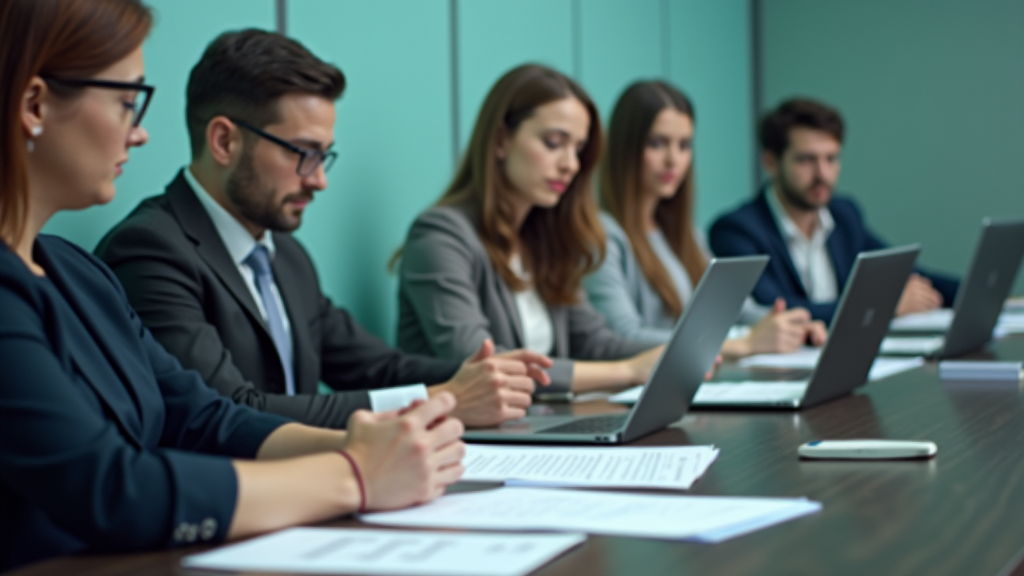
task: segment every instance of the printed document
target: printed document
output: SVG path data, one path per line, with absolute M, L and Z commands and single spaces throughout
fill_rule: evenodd
M 716 402 L 742 399 L 746 401 L 773 400 L 779 399 L 780 395 L 799 399 L 808 385 L 808 380 L 775 381 L 765 380 L 753 380 L 749 381 L 717 381 L 700 385 L 693 401 L 702 402 Z M 788 354 L 762 354 L 751 356 L 740 361 L 738 365 L 749 368 L 777 368 L 814 369 L 820 355 L 820 348 L 802 348 L 800 351 Z M 868 377 L 869 381 L 875 381 L 925 365 L 923 357 L 898 358 L 878 357 L 874 361 Z M 633 404 L 637 402 L 642 391 L 643 386 L 637 386 L 608 397 L 609 402 L 625 404 Z
M 647 538 L 716 542 L 819 511 L 821 503 L 799 498 L 757 498 L 634 494 L 537 488 L 504 487 L 492 490 L 446 495 L 426 505 L 399 511 L 362 515 L 361 520 L 368 523 L 407 527 L 437 527 L 479 530 L 555 530 Z
M 894 319 L 890 325 L 890 329 L 896 331 L 914 331 L 945 332 L 950 327 L 953 317 L 952 309 L 944 308 L 925 312 L 910 314 Z M 993 333 L 994 337 L 1002 337 L 1009 334 L 1024 333 L 1024 315 L 1012 299 L 1007 301 L 1007 305 L 1000 315 Z
M 472 534 L 440 532 L 326 528 L 293 528 L 208 552 L 185 557 L 181 563 L 186 568 L 216 570 L 326 574 L 382 574 L 402 576 L 523 576 L 585 541 L 586 534 Z
M 822 348 L 803 347 L 796 352 L 783 354 L 757 354 L 742 359 L 738 362 L 738 366 L 753 368 L 767 368 L 812 369 L 816 367 Z M 875 359 L 868 377 L 870 381 L 878 380 L 919 367 L 924 364 L 924 359 L 920 357 L 902 358 L 892 358 L 880 357 Z
M 687 490 L 702 476 L 720 452 L 713 446 L 650 447 L 544 447 L 500 446 L 471 444 L 466 446 L 464 481 L 492 481 L 515 485 L 566 487 L 644 488 Z
M 893 319 L 890 324 L 890 329 L 897 331 L 926 331 L 943 332 L 947 330 L 952 322 L 953 316 L 953 310 L 950 308 L 938 308 L 930 311 L 908 314 Z

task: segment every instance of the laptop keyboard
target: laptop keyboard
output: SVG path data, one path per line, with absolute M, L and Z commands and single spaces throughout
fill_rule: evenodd
M 623 414 L 606 415 L 583 418 L 548 428 L 538 430 L 538 432 L 549 433 L 611 433 L 619 431 L 625 423 L 629 413 Z

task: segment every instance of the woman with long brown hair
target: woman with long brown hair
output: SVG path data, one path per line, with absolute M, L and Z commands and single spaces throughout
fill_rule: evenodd
M 612 114 L 600 177 L 601 218 L 607 233 L 606 258 L 599 269 L 583 281 L 593 306 L 604 314 L 610 326 L 624 337 L 653 344 L 665 343 L 708 263 L 707 248 L 692 224 L 695 187 L 693 159 L 694 108 L 685 94 L 666 82 L 646 81 L 633 84 L 619 97 Z M 741 324 L 754 324 L 748 329 L 739 328 L 723 345 L 722 354 L 735 357 L 756 353 L 793 351 L 809 338 L 820 345 L 826 335 L 822 323 L 813 322 L 805 309 L 786 310 L 784 301 L 777 301 L 771 310 L 760 309 L 749 298 L 740 319 Z
M 489 337 L 502 349 L 524 347 L 553 357 L 548 392 L 581 391 L 600 387 L 643 383 L 662 349 L 616 336 L 587 302 L 581 286 L 582 277 L 595 268 L 603 256 L 604 239 L 591 190 L 591 177 L 599 156 L 601 130 L 596 107 L 583 89 L 563 74 L 540 65 L 525 65 L 509 71 L 492 87 L 481 108 L 465 155 L 452 183 L 436 205 L 419 216 L 409 231 L 399 268 L 399 346 L 409 351 L 457 359 L 470 353 Z
M 311 428 L 241 406 L 219 395 L 162 349 L 142 324 L 110 270 L 85 251 L 57 237 L 39 233 L 50 217 L 61 210 L 80 209 L 110 201 L 130 148 L 143 145 L 149 137 L 140 124 L 154 88 L 143 83 L 142 43 L 152 24 L 151 12 L 137 0 L 5 0 L 0 6 L 0 365 L 0 571 L 57 555 L 85 551 L 143 550 L 236 538 L 367 509 L 392 509 L 434 499 L 462 474 L 461 422 L 447 417 L 455 402 L 446 392 L 403 414 L 355 413 L 346 432 Z

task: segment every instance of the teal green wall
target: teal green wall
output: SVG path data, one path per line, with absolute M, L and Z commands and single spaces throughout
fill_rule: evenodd
M 336 145 L 340 157 L 330 173 L 328 189 L 317 195 L 296 235 L 310 251 L 320 273 L 323 288 L 336 304 L 346 307 L 369 329 L 392 342 L 396 314 L 395 278 L 384 270 L 388 257 L 401 244 L 413 217 L 439 197 L 467 140 L 480 104 L 494 81 L 511 67 L 527 62 L 545 63 L 576 77 L 593 96 L 606 119 L 618 94 L 634 80 L 666 76 L 694 97 L 697 109 L 698 222 L 705 225 L 715 213 L 747 196 L 753 186 L 751 147 L 750 17 L 746 0 L 309 0 L 287 0 L 287 33 L 344 71 L 350 84 L 337 106 Z M 145 123 L 152 143 L 133 152 L 111 205 L 57 216 L 47 229 L 91 249 L 106 231 L 143 198 L 158 192 L 190 158 L 184 121 L 184 91 L 188 73 L 207 44 L 221 31 L 246 27 L 276 28 L 274 0 L 153 0 L 159 21 L 145 47 L 148 79 L 159 88 Z
M 696 115 L 695 144 L 697 187 L 697 220 L 706 231 L 715 217 L 751 194 L 756 183 L 752 156 L 755 150 L 751 24 L 749 2 L 737 0 L 688 0 L 670 3 L 668 16 L 671 23 L 670 51 L 667 65 L 670 79 L 686 91 L 694 103 Z
M 462 0 L 457 3 L 458 96 L 459 112 L 458 120 L 460 152 L 468 141 L 480 106 L 494 82 L 511 68 L 527 62 L 543 64 L 573 75 L 573 43 L 572 0 Z
M 310 249 L 321 276 L 322 285 L 334 302 L 351 310 L 366 327 L 391 341 L 396 323 L 396 285 L 394 276 L 386 272 L 385 263 L 402 242 L 412 220 L 438 196 L 452 170 L 448 8 L 446 0 L 293 0 L 288 3 L 288 34 L 306 44 L 317 55 L 340 66 L 350 83 L 339 103 L 335 135 L 339 159 L 329 175 L 329 186 L 310 207 L 297 236 Z
M 893 244 L 922 242 L 920 263 L 961 275 L 965 272 L 985 216 L 1024 216 L 1024 75 L 1020 72 L 1024 55 L 1024 4 L 1018 0 L 923 0 L 836 2 L 813 0 L 763 0 L 763 105 L 771 106 L 796 93 L 819 98 L 839 107 L 847 122 L 848 136 L 844 149 L 840 187 L 858 198 L 873 228 Z M 1024 277 L 1020 275 L 1014 292 L 1024 294 Z

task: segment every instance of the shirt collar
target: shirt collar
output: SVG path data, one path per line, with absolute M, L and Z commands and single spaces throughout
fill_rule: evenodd
M 269 231 L 264 233 L 260 240 L 255 240 L 240 222 L 217 202 L 212 197 L 193 175 L 189 167 L 185 167 L 183 171 L 184 177 L 195 193 L 201 204 L 206 211 L 233 261 L 240 266 L 258 244 L 265 246 L 272 260 L 275 253 L 275 248 L 272 235 Z
M 774 218 L 787 239 L 798 239 L 807 240 L 786 211 L 778 197 L 773 184 L 768 184 L 766 191 L 767 201 Z M 817 237 L 820 233 L 823 239 L 828 239 L 835 227 L 834 220 L 827 205 L 818 209 L 818 224 L 812 236 Z

